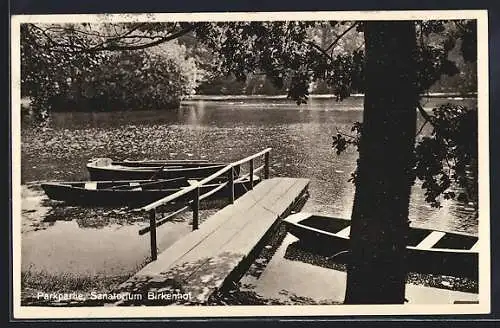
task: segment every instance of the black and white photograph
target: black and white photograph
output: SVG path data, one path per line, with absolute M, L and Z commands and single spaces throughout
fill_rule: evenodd
M 487 10 L 437 11 L 293 12 L 55 15 L 20 15 L 12 17 L 12 170 L 13 306 L 15 318 L 125 318 L 430 314 L 488 314 L 490 307 L 488 41 Z

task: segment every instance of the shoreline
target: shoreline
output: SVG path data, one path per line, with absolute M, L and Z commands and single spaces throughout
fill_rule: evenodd
M 201 100 L 206 101 L 213 101 L 236 100 L 283 100 L 288 99 L 286 94 L 280 95 L 200 95 L 196 94 L 196 95 L 189 96 L 181 101 L 197 101 Z M 470 99 L 477 98 L 477 93 L 464 93 L 454 92 L 452 93 L 431 93 L 420 96 L 423 98 L 450 98 L 458 100 L 463 99 Z M 337 97 L 332 94 L 312 94 L 307 97 L 310 99 L 334 99 Z M 363 98 L 365 94 L 357 93 L 348 96 L 354 98 Z
M 183 104 L 188 104 L 189 102 L 206 101 L 229 101 L 266 100 L 284 100 L 293 101 L 284 94 L 278 95 L 206 95 L 197 94 L 193 95 L 187 96 L 181 100 L 177 109 L 182 107 Z M 419 96 L 425 99 L 444 98 L 442 99 L 454 100 L 477 99 L 477 93 L 464 93 L 455 92 L 451 93 L 431 93 Z M 313 100 L 314 99 L 335 100 L 336 96 L 332 94 L 310 94 L 307 99 Z M 27 113 L 31 108 L 31 103 L 30 98 L 26 97 L 21 99 L 21 110 Z M 86 112 L 100 113 L 127 111 L 139 111 L 141 110 L 127 109 L 116 111 L 118 110 L 107 111 L 83 110 L 72 111 L 67 112 Z M 365 94 L 355 93 L 346 98 L 362 99 Z M 68 111 L 53 111 L 56 112 L 66 112 Z

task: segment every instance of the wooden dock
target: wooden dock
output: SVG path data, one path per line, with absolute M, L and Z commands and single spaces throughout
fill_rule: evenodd
M 232 281 L 236 281 L 243 275 L 260 251 L 267 236 L 273 231 L 280 219 L 286 216 L 299 205 L 307 194 L 309 180 L 292 178 L 271 178 L 261 182 L 245 194 L 207 219 L 200 227 L 178 241 L 159 255 L 156 261 L 150 263 L 119 287 L 118 292 L 144 295 L 139 304 L 157 305 L 176 304 L 203 304 L 216 290 L 223 289 Z

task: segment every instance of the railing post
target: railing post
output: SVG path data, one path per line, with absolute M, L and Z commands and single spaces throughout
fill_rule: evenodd
M 198 186 L 194 191 L 193 202 L 192 208 L 193 212 L 193 219 L 192 228 L 193 230 L 197 230 L 199 226 L 199 207 L 200 203 L 199 199 L 200 195 L 200 190 Z
M 252 158 L 249 163 L 249 167 L 250 183 L 249 189 L 252 190 L 254 185 L 254 159 Z
M 270 157 L 270 153 L 266 151 L 264 159 L 265 161 L 264 174 L 264 178 L 267 179 L 269 178 L 269 171 Z
M 150 230 L 150 238 L 151 254 L 151 258 L 154 262 L 157 258 L 157 251 L 156 230 L 156 210 L 154 209 L 149 212 Z
M 229 171 L 229 181 L 228 185 L 229 191 L 229 200 L 230 204 L 233 204 L 234 202 L 235 197 L 234 194 L 234 167 L 231 167 Z

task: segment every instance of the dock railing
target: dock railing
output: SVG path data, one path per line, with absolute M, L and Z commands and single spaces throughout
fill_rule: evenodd
M 229 164 L 213 174 L 182 189 L 175 193 L 135 210 L 135 212 L 139 212 L 148 213 L 149 219 L 149 225 L 139 231 L 140 235 L 150 232 L 151 256 L 151 260 L 155 261 L 157 258 L 156 228 L 161 225 L 167 222 L 174 216 L 192 208 L 193 214 L 192 228 L 195 230 L 199 228 L 199 216 L 200 202 L 224 188 L 228 188 L 228 196 L 230 204 L 234 203 L 235 197 L 234 184 L 248 178 L 250 179 L 249 190 L 253 189 L 254 183 L 254 175 L 264 170 L 264 180 L 269 178 L 270 155 L 271 147 L 267 149 L 238 161 Z M 181 197 L 187 197 L 189 200 L 183 206 L 157 221 L 156 217 L 158 209 L 164 206 L 170 205 Z M 228 181 L 218 184 L 212 189 L 204 194 L 200 194 L 200 188 L 225 174 L 228 176 Z M 249 172 L 235 179 L 235 173 L 247 162 L 249 166 Z M 263 156 L 264 158 L 264 163 L 255 169 L 255 160 Z

